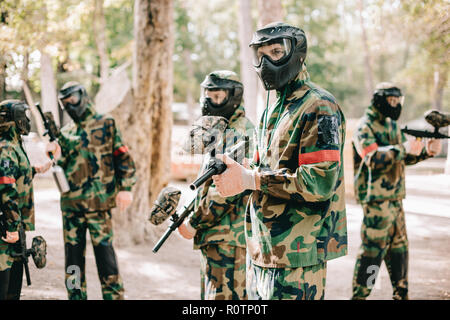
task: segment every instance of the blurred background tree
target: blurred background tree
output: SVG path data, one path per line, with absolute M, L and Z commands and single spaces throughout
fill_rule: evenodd
M 405 109 L 400 119 L 403 123 L 420 117 L 424 111 L 431 107 L 450 112 L 448 83 L 450 42 L 449 2 L 445 0 L 299 0 L 175 0 L 171 1 L 117 0 L 0 0 L 0 99 L 17 98 L 43 102 L 45 109 L 55 112 L 62 124 L 67 121 L 56 103 L 56 89 L 69 80 L 81 81 L 93 98 L 118 70 L 124 70 L 130 80 L 129 91 L 113 112 L 123 130 L 133 125 L 142 133 L 127 129 L 126 137 L 136 153 L 136 161 L 143 161 L 146 183 L 139 192 L 146 195 L 146 200 L 132 210 L 140 211 L 150 204 L 166 180 L 161 177 L 168 174 L 168 147 L 164 156 L 155 158 L 160 149 L 153 147 L 170 138 L 171 119 L 170 108 L 173 103 L 185 103 L 188 109 L 188 123 L 193 121 L 199 110 L 200 83 L 211 70 L 228 69 L 239 73 L 245 85 L 245 103 L 250 117 L 256 122 L 264 107 L 263 90 L 249 62 L 248 42 L 256 28 L 273 21 L 282 20 L 305 29 L 308 40 L 307 65 L 312 81 L 335 94 L 348 119 L 360 117 L 370 103 L 371 93 L 375 84 L 382 81 L 395 81 L 405 93 Z M 147 43 L 136 43 L 137 21 L 140 13 L 158 19 L 155 15 L 162 14 L 164 21 L 159 20 L 157 28 L 151 23 L 145 32 L 157 33 L 152 46 Z M 146 47 L 153 50 L 143 57 L 149 61 L 136 62 L 136 53 Z M 137 151 L 143 138 L 147 138 L 145 150 L 148 157 Z M 138 14 L 135 9 L 138 3 L 147 3 L 148 8 Z M 137 108 L 138 100 L 146 96 L 150 97 L 142 109 Z M 148 231 L 142 229 L 133 241 L 140 242 Z M 149 7 L 169 4 L 173 9 L 160 7 L 153 14 Z M 145 89 L 136 82 L 150 81 Z M 151 72 L 139 80 L 135 79 L 143 72 Z

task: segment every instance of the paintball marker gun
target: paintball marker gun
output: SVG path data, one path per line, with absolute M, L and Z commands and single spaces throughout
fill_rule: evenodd
M 190 185 L 190 189 L 195 190 L 204 183 L 210 179 L 213 175 L 217 175 L 223 173 L 226 169 L 226 165 L 219 159 L 215 158 L 215 153 L 213 149 L 211 156 L 211 158 L 208 164 L 204 173 L 193 182 Z M 243 159 L 245 156 L 247 148 L 248 150 L 249 138 L 244 136 L 244 141 L 239 142 L 234 146 L 231 149 L 226 155 L 236 160 L 239 159 Z
M 196 190 L 204 183 L 211 179 L 212 176 L 223 173 L 226 169 L 226 165 L 220 160 L 215 158 L 216 150 L 219 146 L 223 147 L 223 141 L 224 135 L 228 122 L 225 118 L 214 116 L 203 116 L 194 123 L 190 133 L 189 138 L 184 144 L 183 148 L 185 152 L 193 154 L 205 154 L 209 153 L 211 157 L 202 175 L 195 180 L 190 186 L 190 190 Z M 196 195 L 184 205 L 179 214 L 176 211 L 181 194 L 181 191 L 172 187 L 166 187 L 160 193 L 152 208 L 149 219 L 151 223 L 158 225 L 170 217 L 172 222 L 166 231 L 156 244 L 152 251 L 156 253 L 175 229 L 179 227 L 194 209 Z M 228 156 L 239 162 L 245 157 L 249 147 L 249 138 L 244 136 L 244 140 L 234 145 L 226 154 Z M 238 137 L 233 137 L 235 141 Z
M 159 224 L 165 220 L 166 218 L 170 216 L 172 222 L 163 235 L 158 241 L 152 250 L 155 254 L 157 252 L 174 230 L 175 230 L 179 227 L 194 209 L 195 197 L 191 200 L 181 209 L 181 213 L 177 214 L 176 210 L 177 208 L 181 193 L 178 189 L 171 187 L 165 187 L 161 192 L 151 211 L 150 217 L 150 221 L 155 224 Z
M 6 234 L 7 228 L 6 219 L 5 215 L 1 209 L 0 210 L 0 238 L 6 238 Z
M 192 200 L 188 201 L 188 204 L 182 207 L 180 215 L 176 211 L 181 193 L 178 189 L 171 187 L 165 187 L 160 193 L 151 211 L 149 220 L 154 224 L 160 224 L 170 216 L 172 222 L 163 235 L 157 242 L 152 251 L 156 253 L 171 234 L 174 231 L 179 227 L 194 209 L 196 194 Z M 226 170 L 226 165 L 220 160 L 212 157 L 206 168 L 205 173 L 193 182 L 190 186 L 191 190 L 196 190 L 201 185 L 210 179 L 213 175 L 220 174 Z M 235 145 L 227 154 L 228 156 L 236 158 L 236 155 L 243 150 L 245 150 L 245 146 L 248 146 L 248 136 L 246 139 Z
M 31 281 L 29 269 L 28 264 L 28 257 L 31 255 L 35 264 L 37 268 L 42 269 L 46 264 L 46 249 L 47 247 L 45 239 L 41 236 L 37 236 L 33 238 L 32 243 L 32 247 L 29 249 L 27 249 L 26 242 L 26 236 L 24 228 L 22 223 L 20 223 L 19 230 L 19 241 L 14 244 L 14 248 L 13 252 L 10 256 L 20 258 L 21 262 L 23 263 L 26 277 L 27 285 L 31 285 Z M 6 216 L 0 208 L 0 236 L 6 238 L 7 225 Z
M 44 126 L 46 130 L 44 134 L 49 136 L 50 142 L 56 141 L 59 131 L 57 128 L 51 112 L 45 112 L 44 114 L 40 106 L 40 103 L 36 103 L 35 105 L 42 119 Z M 52 173 L 60 193 L 64 193 L 70 190 L 69 184 L 65 175 L 63 169 L 54 162 L 53 161 Z M 49 155 L 50 159 L 53 160 L 53 156 L 50 152 Z
M 15 248 L 11 256 L 19 259 L 23 264 L 25 272 L 27 284 L 29 286 L 31 285 L 31 281 L 28 263 L 28 257 L 32 256 L 34 262 L 37 268 L 41 269 L 45 267 L 46 263 L 46 249 L 47 247 L 45 239 L 41 236 L 37 236 L 33 238 L 31 248 L 27 250 L 26 238 L 26 234 L 22 223 L 20 223 L 19 232 L 19 241 L 14 244 Z
M 445 139 L 450 139 L 450 136 L 448 136 L 439 132 L 439 128 L 448 126 L 450 123 L 450 114 L 442 113 L 436 110 L 428 110 L 424 115 L 426 121 L 434 127 L 434 131 L 421 130 L 417 130 L 409 129 L 406 127 L 402 129 L 404 133 L 415 137 L 419 139 L 422 138 Z

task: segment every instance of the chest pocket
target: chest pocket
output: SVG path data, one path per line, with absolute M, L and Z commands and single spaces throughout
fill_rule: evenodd
M 90 153 L 92 157 L 92 161 L 95 162 L 95 168 L 92 169 L 95 175 L 99 174 L 101 180 L 105 183 L 109 182 L 109 178 L 113 175 L 114 171 L 114 166 L 112 152 L 113 154 L 113 128 L 111 123 L 105 121 L 102 126 L 94 128 L 90 130 L 89 139 L 90 142 L 88 148 Z
M 291 167 L 290 164 L 293 157 L 298 158 L 298 155 L 294 155 L 297 144 L 298 144 L 298 139 L 296 136 L 296 128 L 293 132 L 293 127 L 291 115 L 286 110 L 281 116 L 278 125 L 272 133 L 273 135 L 272 139 L 271 146 L 268 151 L 269 164 L 272 169 L 279 169 L 289 167 Z
M 111 141 L 112 141 L 112 126 L 106 122 L 100 127 L 91 129 L 90 134 L 90 144 L 96 146 L 101 146 L 106 144 Z

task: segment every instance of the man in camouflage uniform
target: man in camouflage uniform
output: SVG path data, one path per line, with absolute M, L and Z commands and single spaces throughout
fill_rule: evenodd
M 358 202 L 362 204 L 364 216 L 361 232 L 362 243 L 355 266 L 353 281 L 353 299 L 364 299 L 370 294 L 383 259 L 390 274 L 394 299 L 408 299 L 407 269 L 408 265 L 408 244 L 402 200 L 405 196 L 405 165 L 411 165 L 428 158 L 440 152 L 440 140 L 429 140 L 426 149 L 421 141 L 415 140 L 407 142 L 396 121 L 400 116 L 403 97 L 401 91 L 391 83 L 380 83 L 377 87 L 372 100 L 372 105 L 368 107 L 365 114 L 360 120 L 353 137 L 354 168 L 355 180 L 355 195 Z
M 57 162 L 64 170 L 71 190 L 61 195 L 61 208 L 63 216 L 65 251 L 66 285 L 69 299 L 87 299 L 86 289 L 85 266 L 86 230 L 89 230 L 94 249 L 97 267 L 104 299 L 124 299 L 124 290 L 122 280 L 120 276 L 113 246 L 113 233 L 111 211 L 117 204 L 122 212 L 131 203 L 132 199 L 131 189 L 136 181 L 134 164 L 127 147 L 122 141 L 120 132 L 112 117 L 98 114 L 89 101 L 85 88 L 77 82 L 67 82 L 60 91 L 59 99 L 73 121 L 61 129 L 58 139 L 60 147 L 56 144 L 48 151 L 56 153 L 55 157 L 61 156 Z
M 12 257 L 17 251 L 16 244 L 19 239 L 19 230 L 22 226 L 26 232 L 35 230 L 34 219 L 34 209 L 32 180 L 35 174 L 47 171 L 51 167 L 51 162 L 39 167 L 32 167 L 23 146 L 21 135 L 26 135 L 30 132 L 29 107 L 24 103 L 17 100 L 7 100 L 0 103 L 0 208 L 6 219 L 6 237 L 2 237 L 0 241 L 0 299 L 19 300 L 21 291 L 23 272 L 23 264 L 19 259 Z
M 277 91 L 277 102 L 263 113 L 259 127 L 252 171 L 243 167 L 226 157 L 221 157 L 227 165 L 225 173 L 212 177 L 221 196 L 229 196 L 247 190 L 253 190 L 246 218 L 247 249 L 250 261 L 247 273 L 247 287 L 249 299 L 324 299 L 327 261 L 345 255 L 347 251 L 347 240 L 343 162 L 343 154 L 345 135 L 345 118 L 334 97 L 329 93 L 311 82 L 304 63 L 307 49 L 306 38 L 303 30 L 284 23 L 272 23 L 255 32 L 251 45 L 254 53 L 254 66 L 266 89 Z
M 201 299 L 214 300 L 240 300 L 247 299 L 245 279 L 246 269 L 246 256 L 244 226 L 245 207 L 248 197 L 242 194 L 227 198 L 221 197 L 211 180 L 199 188 L 195 206 L 195 210 L 186 223 L 179 228 L 181 235 L 188 239 L 194 237 L 194 249 L 201 249 Z M 254 127 L 249 119 L 245 117 L 245 111 L 242 105 L 243 87 L 236 74 L 230 71 L 222 70 L 208 74 L 202 84 L 203 92 L 201 99 L 202 115 L 219 116 L 226 118 L 228 122 L 224 137 L 224 143 L 219 143 L 214 150 L 222 152 L 226 152 L 237 143 L 248 137 L 249 141 L 248 150 L 251 150 Z M 206 156 L 200 172 L 204 172 L 205 166 L 211 158 Z M 244 156 L 249 159 L 248 152 Z

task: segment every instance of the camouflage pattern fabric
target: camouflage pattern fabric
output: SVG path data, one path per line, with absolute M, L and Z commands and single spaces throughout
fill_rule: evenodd
M 361 118 L 353 137 L 353 140 L 355 195 L 359 203 L 368 203 L 374 201 L 405 199 L 405 165 L 411 165 L 428 158 L 425 147 L 419 156 L 407 154 L 403 145 L 406 140 L 397 122 L 385 117 L 375 108 L 375 107 L 371 106 L 366 110 L 365 115 Z
M 37 236 L 33 238 L 32 243 L 32 257 L 36 267 L 39 269 L 43 268 L 46 266 L 47 258 L 46 260 L 47 249 L 47 245 L 45 239 L 41 236 Z
M 223 135 L 228 125 L 228 121 L 226 118 L 217 116 L 202 116 L 194 122 L 191 129 L 189 134 L 189 138 L 184 142 L 182 149 L 186 152 L 192 154 L 204 154 L 208 153 L 223 139 Z
M 402 200 L 405 196 L 405 165 L 411 165 L 428 158 L 425 147 L 419 156 L 407 154 L 403 145 L 406 140 L 396 121 L 386 118 L 373 106 L 369 106 L 359 123 L 353 139 L 355 186 L 355 195 L 357 199 L 363 206 L 364 218 L 361 230 L 362 245 L 356 263 L 353 284 L 353 299 L 363 299 L 370 294 L 371 283 L 367 282 L 373 272 L 384 260 L 388 268 L 394 290 L 394 299 L 407 299 L 407 278 L 408 246 L 402 204 Z
M 353 281 L 353 299 L 364 299 L 368 297 L 375 283 L 375 280 L 382 262 L 385 262 L 388 270 L 393 288 L 393 299 L 408 299 L 408 283 L 407 279 L 408 263 L 408 242 L 405 224 L 405 218 L 401 200 L 388 200 L 386 201 L 368 203 L 363 205 L 364 219 L 361 230 L 362 244 L 360 248 L 355 267 Z
M 14 126 L 4 125 L 0 127 L 0 190 L 2 210 L 6 216 L 9 231 L 18 231 L 19 225 L 22 222 L 26 231 L 34 231 L 34 201 L 32 180 L 35 172 L 31 166 L 27 155 L 24 149 L 20 135 L 17 133 Z
M 450 125 L 450 113 L 447 113 L 441 112 L 437 110 L 430 110 L 426 112 L 425 112 L 424 116 L 426 121 L 436 128 L 440 128 L 445 127 Z
M 112 246 L 113 236 L 112 220 L 110 211 L 101 211 L 91 213 L 63 212 L 63 225 L 65 248 L 66 286 L 70 300 L 76 300 L 87 299 L 85 269 L 86 230 L 89 230 L 90 236 L 94 249 L 94 253 L 102 289 L 103 299 L 108 300 L 124 299 L 124 290 L 122 280 L 119 274 L 115 253 Z
M 277 93 L 278 98 L 275 104 L 263 113 L 259 127 L 253 166 L 261 173 L 261 190 L 252 193 L 246 220 L 246 229 L 248 250 L 253 264 L 267 268 L 293 268 L 313 266 L 347 254 L 347 237 L 343 164 L 343 155 L 345 136 L 345 118 L 339 106 L 332 95 L 311 82 L 305 65 L 296 77 Z
M 235 246 L 231 246 L 223 244 L 210 244 L 201 247 L 201 300 L 247 300 L 246 287 L 246 252 L 245 248 Z
M 134 164 L 127 147 L 122 141 L 120 131 L 116 126 L 113 118 L 97 114 L 90 104 L 80 123 L 72 122 L 62 128 L 58 140 L 62 150 L 62 156 L 58 162 L 65 172 L 71 190 L 61 195 L 61 210 L 74 212 L 101 211 L 108 210 L 116 206 L 115 197 L 118 191 L 130 191 L 136 181 Z
M 10 255 L 12 255 L 12 246 L 0 239 L 0 271 L 4 271 L 10 269 L 14 261 L 14 258 Z
M 25 230 L 30 231 L 34 231 L 34 204 L 32 178 L 35 173 L 29 162 L 27 155 L 23 147 L 21 138 L 15 128 L 14 121 L 0 124 L 0 197 L 1 209 L 6 217 L 7 230 L 11 232 L 18 231 L 20 222 L 24 225 Z M 10 269 L 14 260 L 11 256 L 13 246 L 8 244 L 0 239 L 0 271 Z
M 249 300 L 323 300 L 325 295 L 326 273 L 326 262 L 311 266 L 294 268 L 267 268 L 258 266 L 248 261 L 247 282 L 247 289 Z
M 155 202 L 150 214 L 149 219 L 150 222 L 155 225 L 159 225 L 172 215 L 176 211 L 181 195 L 181 191 L 173 187 L 165 187 L 160 193 L 157 200 Z
M 190 224 L 197 230 L 194 240 L 194 248 L 197 249 L 207 244 L 216 243 L 226 244 L 230 246 L 234 246 L 245 247 L 244 219 L 245 213 L 245 208 L 248 198 L 245 194 L 237 195 L 233 197 L 226 198 L 222 198 L 219 194 L 211 180 L 198 189 L 198 195 L 196 199 L 194 212 L 189 219 Z M 249 150 L 253 149 L 253 142 L 252 140 L 254 128 L 252 124 L 245 116 L 244 106 L 240 106 L 236 110 L 230 120 L 224 136 L 224 143 L 220 143 L 216 146 L 216 150 L 221 153 L 227 152 L 232 146 L 241 141 L 245 136 L 250 137 L 249 144 L 250 142 Z M 209 161 L 210 157 L 206 156 L 200 174 L 204 171 L 205 166 Z M 247 159 L 249 156 L 249 152 L 247 152 Z

